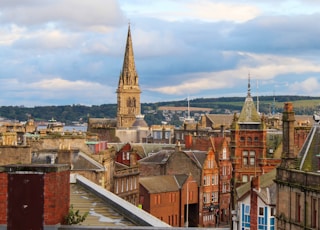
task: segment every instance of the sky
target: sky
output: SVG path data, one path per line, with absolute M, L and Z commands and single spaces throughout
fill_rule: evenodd
M 308 0 L 147 0 L 0 0 L 0 106 L 22 106 L 70 105 L 74 104 L 95 105 L 117 103 L 116 93 L 120 72 L 122 68 L 128 25 L 130 24 L 136 68 L 138 72 L 142 103 L 170 101 L 175 100 L 237 96 L 245 97 L 247 93 L 248 77 L 250 75 L 252 96 L 293 95 L 320 96 L 320 28 L 317 24 L 320 20 L 320 1 Z

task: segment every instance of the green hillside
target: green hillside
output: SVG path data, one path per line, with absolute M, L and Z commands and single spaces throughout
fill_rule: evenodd
M 0 107 L 0 116 L 12 120 L 24 121 L 31 117 L 38 121 L 46 121 L 52 118 L 70 125 L 72 121 L 86 122 L 88 117 L 105 118 L 112 118 L 116 117 L 117 104 L 104 104 L 102 105 L 87 106 L 81 105 L 49 106 L 39 106 L 30 108 L 21 106 L 4 106 Z M 261 96 L 259 99 L 259 111 L 266 114 L 274 112 L 277 113 L 282 113 L 284 103 L 289 101 L 293 103 L 295 113 L 300 115 L 305 114 L 311 115 L 320 106 L 320 97 L 298 96 Z M 239 112 L 243 105 L 245 98 L 243 97 L 222 97 L 220 98 L 199 98 L 190 100 L 190 107 L 208 108 L 212 109 L 211 113 L 215 113 L 219 114 L 224 113 L 230 113 Z M 145 114 L 145 119 L 149 125 L 154 124 L 159 124 L 164 119 L 163 111 L 158 111 L 159 106 L 164 106 L 187 107 L 187 100 L 183 100 L 179 101 L 170 101 L 154 103 L 141 103 L 141 110 L 142 114 Z M 179 125 L 179 116 L 183 116 L 185 114 L 181 113 L 179 114 L 174 114 L 172 119 L 169 123 L 176 125 Z M 195 111 L 190 114 L 192 115 L 197 112 Z

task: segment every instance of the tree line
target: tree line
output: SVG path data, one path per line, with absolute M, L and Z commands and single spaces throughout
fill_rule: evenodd
M 29 118 L 33 118 L 36 121 L 47 121 L 53 118 L 56 120 L 69 124 L 75 121 L 80 122 L 87 122 L 89 117 L 100 118 L 116 118 L 117 104 L 103 104 L 101 105 L 94 105 L 90 106 L 80 105 L 41 106 L 32 107 L 14 106 L 0 106 L 0 116 L 12 120 L 25 121 Z M 313 114 L 316 109 L 318 109 L 316 105 L 320 104 L 320 97 L 300 96 L 261 96 L 259 99 L 259 111 L 266 114 L 282 112 L 284 102 L 290 101 L 297 104 L 294 108 L 295 113 L 309 115 Z M 218 98 L 200 98 L 189 100 L 190 107 L 212 108 L 211 113 L 227 113 L 240 112 L 245 99 L 244 97 L 222 97 Z M 145 114 L 145 119 L 148 125 L 159 124 L 163 121 L 162 111 L 158 111 L 158 107 L 164 106 L 187 107 L 187 100 L 181 100 L 179 101 L 171 101 L 152 103 L 141 103 L 141 110 L 142 114 Z M 170 124 L 176 125 L 179 124 L 179 118 L 176 114 Z M 298 103 L 299 101 L 303 101 L 303 103 Z M 193 115 L 194 111 L 190 113 Z

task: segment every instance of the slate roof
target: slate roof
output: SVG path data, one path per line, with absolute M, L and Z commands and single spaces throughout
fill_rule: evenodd
M 201 168 L 203 168 L 204 163 L 207 156 L 207 152 L 205 151 L 199 151 L 193 150 L 195 151 L 185 151 L 186 154 Z
M 141 163 L 149 163 L 164 164 L 166 163 L 168 159 L 174 151 L 175 150 L 162 150 L 158 152 L 151 155 L 140 160 L 138 161 Z
M 267 204 L 276 204 L 276 185 L 274 181 L 276 177 L 276 169 L 274 169 L 268 173 L 264 174 L 260 176 L 260 191 L 258 192 L 258 196 Z M 249 194 L 251 189 L 251 182 L 247 182 L 247 183 L 241 186 L 236 189 L 238 199 L 242 199 L 246 194 Z
M 151 194 L 154 193 L 158 193 L 169 192 L 178 191 L 183 183 L 187 178 L 189 176 L 185 175 L 178 175 L 180 176 L 172 175 L 163 175 L 159 176 L 143 177 L 139 179 L 139 183 Z
M 310 172 L 317 172 L 319 171 L 319 167 L 320 147 L 320 128 L 319 124 L 314 124 L 310 131 L 304 144 L 299 153 L 298 158 L 299 158 L 298 163 L 299 163 L 298 168 L 300 170 Z
M 213 124 L 214 128 L 220 128 L 221 125 L 223 125 L 227 128 L 229 128 L 232 122 L 234 114 L 206 114 L 205 116 L 209 119 L 212 124 Z

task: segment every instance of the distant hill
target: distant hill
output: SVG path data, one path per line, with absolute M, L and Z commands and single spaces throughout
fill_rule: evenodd
M 30 108 L 21 106 L 4 106 L 0 107 L 0 116 L 11 120 L 26 121 L 30 117 L 34 118 L 37 121 L 47 121 L 52 118 L 70 125 L 72 121 L 86 122 L 88 117 L 103 118 L 116 118 L 117 104 L 104 104 L 91 106 L 77 105 L 53 106 L 39 106 Z M 273 113 L 271 112 L 280 113 L 283 111 L 283 106 L 284 102 L 292 102 L 294 106 L 294 110 L 297 115 L 312 115 L 318 108 L 320 104 L 320 97 L 300 96 L 259 96 L 259 111 L 266 114 Z M 149 125 L 155 124 L 159 124 L 166 118 L 169 124 L 177 125 L 182 124 L 178 117 L 186 116 L 187 104 L 189 103 L 185 100 L 178 101 L 171 101 L 152 103 L 141 103 L 141 110 L 142 114 L 145 114 L 145 119 Z M 244 104 L 245 97 L 221 97 L 219 98 L 201 98 L 193 99 L 189 101 L 192 110 L 190 110 L 191 116 L 201 113 L 210 113 L 219 114 L 239 112 Z M 175 108 L 176 112 L 169 115 L 169 120 L 164 115 L 163 107 L 183 107 L 181 108 Z M 205 111 L 207 107 L 209 111 Z M 256 103 L 256 98 L 253 99 Z M 199 108 L 199 112 L 198 110 L 194 108 Z

